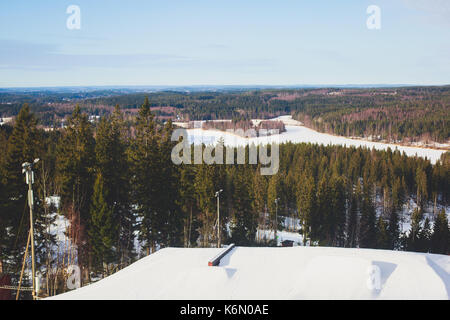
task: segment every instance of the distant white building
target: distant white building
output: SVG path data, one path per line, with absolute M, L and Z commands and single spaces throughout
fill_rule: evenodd
M 95 115 L 90 115 L 89 118 L 89 122 L 94 123 L 99 121 L 100 117 L 101 116 Z
M 0 125 L 3 125 L 7 123 L 12 121 L 13 119 L 13 117 L 0 117 Z

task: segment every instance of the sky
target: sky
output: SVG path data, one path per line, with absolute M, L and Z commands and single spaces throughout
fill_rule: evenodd
M 247 85 L 406 84 L 433 85 L 450 84 L 450 0 L 257 0 L 157 0 L 54 0 L 0 1 L 0 87 L 71 86 L 194 85 Z M 369 29 L 365 23 L 371 15 L 365 12 L 370 4 L 380 7 L 380 29 Z M 71 4 L 80 7 L 80 29 L 67 29 L 67 21 L 72 16 L 65 11 Z

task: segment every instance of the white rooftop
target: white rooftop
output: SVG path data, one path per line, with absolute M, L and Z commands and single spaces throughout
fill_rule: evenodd
M 219 253 L 221 249 L 207 248 L 166 248 L 142 259 L 115 274 L 88 286 L 52 298 L 55 299 L 450 299 L 450 256 L 383 250 L 316 247 L 263 248 L 255 247 L 236 247 L 222 259 L 218 267 L 209 267 L 207 261 Z M 376 270 L 380 271 L 379 278 L 376 278 Z

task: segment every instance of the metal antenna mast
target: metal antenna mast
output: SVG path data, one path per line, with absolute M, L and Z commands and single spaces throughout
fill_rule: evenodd
M 34 201 L 32 185 L 34 182 L 34 178 L 33 165 L 37 163 L 40 159 L 36 159 L 31 163 L 26 162 L 22 164 L 22 172 L 26 177 L 26 183 L 28 186 L 28 203 L 30 211 L 30 224 L 29 239 L 31 242 L 32 271 L 32 295 L 34 301 L 37 298 L 36 285 L 36 278 L 35 261 L 34 238 L 33 210 L 34 206 Z M 27 251 L 28 249 L 28 241 L 27 243 Z

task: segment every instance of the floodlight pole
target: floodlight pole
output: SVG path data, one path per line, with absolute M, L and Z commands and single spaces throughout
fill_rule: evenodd
M 217 229 L 218 227 L 217 234 L 218 239 L 217 242 L 217 247 L 220 248 L 221 246 L 220 226 L 220 194 L 223 190 L 221 189 L 215 193 L 215 197 L 217 198 Z
M 277 236 L 278 220 L 277 215 L 278 207 L 278 203 L 280 199 L 281 198 L 276 198 L 274 202 L 275 202 L 276 208 L 275 225 L 275 234 L 274 232 L 275 236 L 276 246 L 278 245 Z

